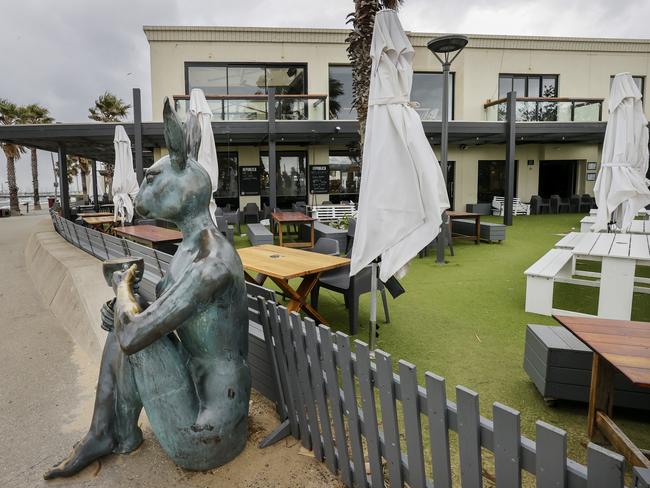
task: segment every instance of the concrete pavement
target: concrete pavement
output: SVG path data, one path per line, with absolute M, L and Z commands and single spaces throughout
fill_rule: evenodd
M 74 341 L 68 333 L 78 331 L 81 324 L 63 324 L 65 312 L 57 309 L 58 319 L 45 303 L 26 270 L 24 252 L 29 236 L 34 232 L 52 233 L 51 223 L 48 215 L 31 213 L 25 216 L 0 219 L 0 440 L 0 486 L 8 488 L 51 486 L 94 487 L 165 487 L 169 486 L 206 487 L 311 487 L 340 486 L 322 464 L 300 454 L 298 444 L 292 437 L 264 450 L 257 449 L 258 441 L 278 423 L 272 405 L 258 395 L 254 395 L 251 405 L 249 442 L 245 451 L 229 465 L 204 473 L 187 472 L 175 466 L 162 451 L 143 421 L 146 441 L 136 452 L 126 456 L 114 455 L 92 465 L 74 478 L 47 482 L 41 478 L 44 471 L 67 454 L 72 446 L 85 432 L 91 417 L 98 363 L 95 352 L 85 350 Z M 80 252 L 51 233 L 45 237 L 59 246 L 70 246 L 70 252 Z M 96 286 L 106 288 L 102 280 Z M 90 326 L 98 327 L 98 319 Z

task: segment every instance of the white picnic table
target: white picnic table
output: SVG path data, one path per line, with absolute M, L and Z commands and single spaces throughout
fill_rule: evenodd
M 586 315 L 570 311 L 553 308 L 554 283 L 560 282 L 593 287 L 599 287 L 598 317 L 613 319 L 630 320 L 634 292 L 650 294 L 650 279 L 635 276 L 636 266 L 650 266 L 650 236 L 645 234 L 583 233 L 571 232 L 561 238 L 555 246 L 525 271 L 527 278 L 526 311 L 546 315 L 559 314 Z M 600 272 L 576 270 L 577 259 L 602 262 Z
M 631 224 L 629 229 L 625 229 L 627 233 L 636 234 L 650 234 L 650 220 L 633 220 Z M 580 224 L 580 233 L 589 233 L 596 220 L 595 216 L 590 215 L 581 219 Z

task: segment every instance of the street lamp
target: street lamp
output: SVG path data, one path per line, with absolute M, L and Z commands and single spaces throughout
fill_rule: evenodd
M 428 48 L 442 64 L 443 72 L 442 130 L 441 135 L 441 168 L 446 187 L 447 179 L 448 151 L 449 98 L 449 81 L 450 67 L 452 63 L 468 43 L 468 37 L 461 35 L 452 34 L 443 36 L 433 39 L 426 44 Z M 441 234 L 437 240 L 437 252 L 436 263 L 444 264 L 445 244 Z

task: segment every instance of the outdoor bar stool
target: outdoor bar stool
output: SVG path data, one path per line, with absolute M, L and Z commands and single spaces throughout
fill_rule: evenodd
M 544 201 L 539 195 L 532 195 L 530 201 L 531 214 L 541 214 L 550 212 L 550 203 Z

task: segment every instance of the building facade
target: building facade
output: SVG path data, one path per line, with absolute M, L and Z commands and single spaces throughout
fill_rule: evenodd
M 468 45 L 452 65 L 450 120 L 489 124 L 503 119 L 505 111 L 504 97 L 511 89 L 517 92 L 517 121 L 526 124 L 552 124 L 554 133 L 542 142 L 518 136 L 516 150 L 515 195 L 527 202 L 532 195 L 568 197 L 573 194 L 591 193 L 600 161 L 601 143 L 570 135 L 572 126 L 602 125 L 607 119 L 607 97 L 612 76 L 620 72 L 630 72 L 644 95 L 650 65 L 650 40 L 561 38 L 510 36 L 470 35 Z M 185 111 L 191 88 L 203 89 L 213 110 L 213 120 L 233 124 L 268 120 L 268 89 L 276 88 L 275 119 L 299 124 L 325 120 L 346 122 L 357 118 L 351 103 L 351 69 L 346 53 L 346 30 L 318 29 L 145 26 L 144 30 L 150 45 L 153 121 L 162 121 L 162 102 L 165 96 L 174 97 L 178 111 Z M 296 201 L 309 202 L 356 200 L 361 169 L 348 143 L 306 136 L 302 140 L 285 143 L 280 136 L 276 141 L 278 206 L 285 207 Z M 505 147 L 502 142 L 492 143 L 489 137 L 468 137 L 449 142 L 449 194 L 455 209 L 464 209 L 467 203 L 488 202 L 504 193 Z M 262 137 L 246 144 L 221 137 L 218 144 L 220 175 L 217 203 L 243 207 L 247 202 L 267 203 L 269 186 L 268 149 Z M 412 99 L 424 123 L 440 120 L 442 101 L 441 65 L 425 46 L 434 34 L 408 33 L 415 50 Z M 155 158 L 164 150 L 154 149 Z M 261 123 L 260 136 L 266 131 Z M 433 148 L 439 156 L 439 145 Z

